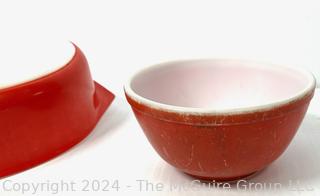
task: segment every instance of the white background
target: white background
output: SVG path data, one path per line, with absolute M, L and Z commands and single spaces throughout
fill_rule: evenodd
M 271 0 L 265 1 L 252 0 L 196 1 L 153 0 L 79 1 L 32 1 L 0 1 L 0 37 L 15 40 L 16 37 L 29 37 L 48 36 L 65 38 L 74 42 L 84 51 L 89 61 L 94 79 L 116 94 L 117 98 L 89 138 L 75 148 L 61 156 L 41 166 L 2 180 L 11 180 L 15 182 L 39 183 L 43 182 L 76 181 L 81 187 L 81 181 L 86 179 L 111 180 L 119 179 L 120 185 L 132 185 L 133 188 L 124 188 L 119 191 L 129 194 L 138 193 L 148 195 L 156 194 L 169 195 L 212 195 L 216 194 L 235 195 L 239 192 L 234 189 L 230 191 L 203 188 L 199 191 L 139 192 L 134 180 L 145 179 L 153 183 L 163 183 L 164 185 L 189 183 L 191 179 L 178 172 L 161 160 L 146 140 L 124 99 L 122 87 L 131 74 L 142 67 L 167 60 L 207 57 L 256 59 L 262 61 L 303 67 L 313 72 L 320 82 L 320 3 L 316 1 Z M 307 116 L 299 132 L 285 154 L 273 164 L 252 180 L 256 182 L 279 182 L 285 185 L 291 180 L 300 182 L 302 188 L 313 187 L 314 191 L 303 191 L 299 194 L 314 195 L 320 190 L 320 149 L 319 144 L 320 120 L 320 95 L 318 90 Z M 59 195 L 112 195 L 116 193 L 88 192 L 60 192 Z M 242 195 L 253 195 L 259 193 L 269 194 L 270 190 L 242 191 Z M 299 193 L 285 188 L 277 192 L 290 195 Z M 19 191 L 4 192 L 0 189 L 0 195 L 20 195 Z M 38 192 L 39 195 L 50 195 L 45 192 Z

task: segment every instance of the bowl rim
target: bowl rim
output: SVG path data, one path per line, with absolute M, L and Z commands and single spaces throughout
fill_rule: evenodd
M 292 102 L 300 99 L 308 95 L 315 89 L 316 85 L 316 80 L 313 74 L 305 69 L 298 67 L 291 67 L 293 66 L 275 64 L 264 62 L 252 60 L 235 59 L 213 58 L 209 58 L 205 59 L 191 59 L 179 60 L 167 61 L 149 66 L 143 68 L 135 72 L 129 79 L 124 86 L 124 90 L 126 95 L 138 103 L 154 109 L 163 111 L 167 112 L 176 113 L 187 115 L 221 115 L 240 114 L 244 114 L 257 112 L 261 112 L 273 109 L 288 104 Z M 175 64 L 179 64 L 197 62 L 205 62 L 208 61 L 216 63 L 219 62 L 236 63 L 242 66 L 241 64 L 244 64 L 249 67 L 258 67 L 270 69 L 277 71 L 295 71 L 300 74 L 304 76 L 308 82 L 304 88 L 293 95 L 287 98 L 281 99 L 264 104 L 253 106 L 249 106 L 234 108 L 221 109 L 205 108 L 201 108 L 178 106 L 162 103 L 146 98 L 140 95 L 134 91 L 131 87 L 132 82 L 137 76 L 155 68 L 169 66 Z
M 53 51 L 58 51 L 58 50 L 62 51 L 61 54 L 65 55 L 55 58 L 56 62 L 49 62 L 45 63 L 47 67 L 46 69 L 28 76 L 24 76 L 23 78 L 17 78 L 16 80 L 8 82 L 0 83 L 0 92 L 9 89 L 25 84 L 29 82 L 35 81 L 42 78 L 54 73 L 62 69 L 68 65 L 74 58 L 76 54 L 77 50 L 76 49 L 77 46 L 71 41 L 63 39 L 61 41 L 60 39 L 56 40 L 55 39 L 51 40 L 47 40 L 37 39 L 35 44 L 46 44 L 50 47 L 51 47 Z M 44 66 L 40 64 L 36 66 Z M 51 50 L 49 54 L 53 53 L 52 52 Z M 48 59 L 51 60 L 53 59 Z

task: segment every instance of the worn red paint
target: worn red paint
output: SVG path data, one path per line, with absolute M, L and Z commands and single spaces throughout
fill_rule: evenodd
M 305 114 L 314 92 L 314 89 L 303 97 L 280 106 L 255 112 L 251 112 L 240 114 L 231 114 L 215 115 L 205 114 L 201 115 L 185 114 L 158 109 L 153 108 L 136 101 L 126 94 L 127 100 L 131 105 L 135 115 L 149 141 L 161 157 L 167 162 L 178 169 L 190 175 L 204 180 L 231 181 L 243 178 L 263 169 L 280 156 L 285 150 L 293 138 Z

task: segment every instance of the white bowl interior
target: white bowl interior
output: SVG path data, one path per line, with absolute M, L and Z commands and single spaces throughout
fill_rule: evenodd
M 314 81 L 312 75 L 302 71 L 281 66 L 267 65 L 253 63 L 249 61 L 215 60 L 195 60 L 193 61 L 180 61 L 168 63 L 148 68 L 137 74 L 133 77 L 130 83 L 130 87 L 135 94 L 139 97 L 156 102 L 173 106 L 193 108 L 201 108 L 217 110 L 233 109 L 260 106 L 294 98 L 310 87 Z
M 1 40 L 0 49 L 0 89 L 9 87 L 26 82 L 36 79 L 56 71 L 66 65 L 73 57 L 75 53 L 75 48 L 72 43 L 66 41 L 56 40 L 52 39 L 29 39 Z

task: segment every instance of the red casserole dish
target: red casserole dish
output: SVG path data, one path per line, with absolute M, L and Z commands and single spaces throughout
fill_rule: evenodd
M 40 77 L 10 86 L 0 87 L 0 152 L 1 156 L 0 167 L 0 177 L 7 176 L 30 168 L 46 161 L 64 152 L 82 140 L 92 131 L 99 119 L 110 104 L 114 98 L 113 94 L 97 83 L 92 80 L 87 61 L 84 55 L 80 49 L 72 43 L 68 43 L 71 56 L 62 66 L 50 73 L 42 75 Z

